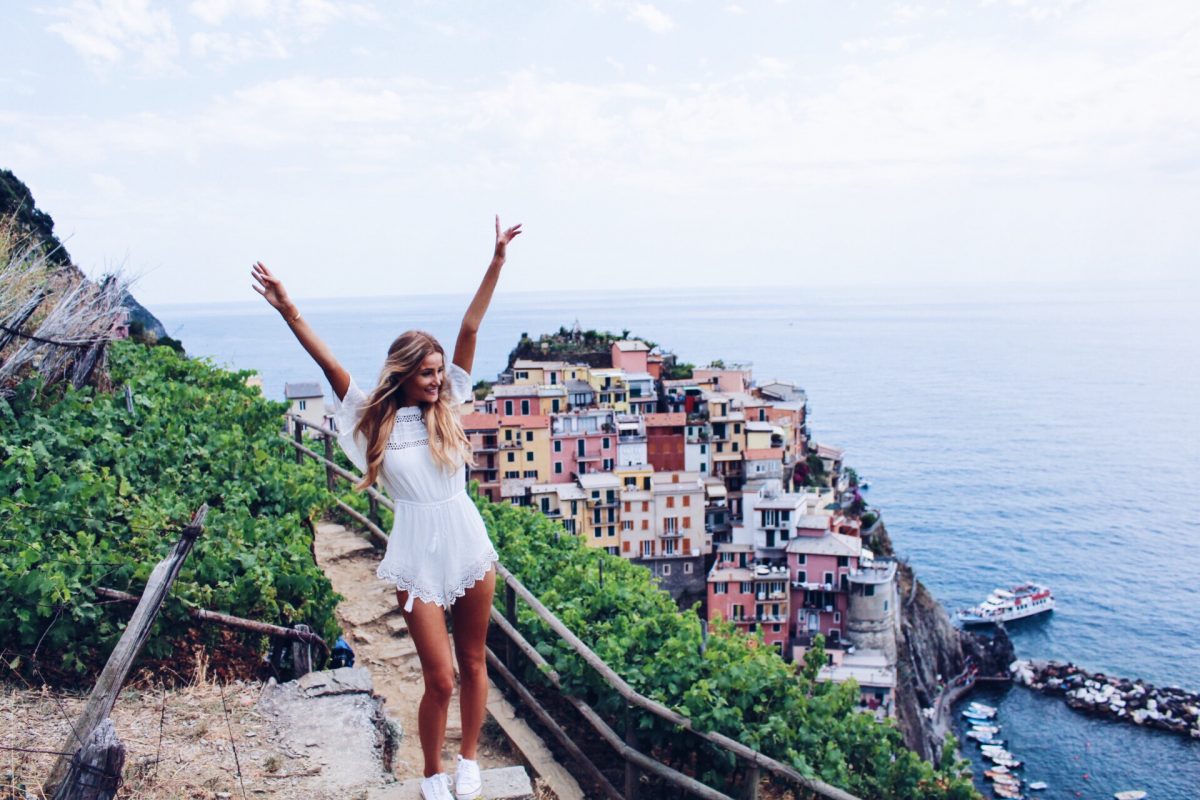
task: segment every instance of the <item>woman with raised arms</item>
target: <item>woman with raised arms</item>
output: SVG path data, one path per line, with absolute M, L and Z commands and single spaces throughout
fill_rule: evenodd
M 482 783 L 475 755 L 488 692 L 484 646 L 495 584 L 494 562 L 498 559 L 476 507 L 465 492 L 465 466 L 471 458 L 470 445 L 458 416 L 460 406 L 472 399 L 471 371 L 477 335 L 505 261 L 508 244 L 521 232 L 520 224 L 502 231 L 497 217 L 494 255 L 461 324 L 451 362 L 446 362 L 444 349 L 432 335 L 418 330 L 404 332 L 391 343 L 377 384 L 365 394 L 303 318 L 278 279 L 260 262 L 253 265 L 254 289 L 279 311 L 299 341 L 323 371 L 339 401 L 335 417 L 340 445 L 353 464 L 365 475 L 358 490 L 381 481 L 396 505 L 387 551 L 377 570 L 378 576 L 397 585 L 397 598 L 420 660 L 424 683 L 418 726 L 424 761 L 423 797 L 427 800 L 451 800 L 451 777 L 442 771 L 440 757 L 455 679 L 445 610 L 450 612 L 460 677 L 462 739 L 452 794 L 461 800 L 479 798 Z

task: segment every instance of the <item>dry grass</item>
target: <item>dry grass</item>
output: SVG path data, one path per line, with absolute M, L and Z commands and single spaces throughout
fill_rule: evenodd
M 124 782 L 117 797 L 142 800 L 242 798 L 234 757 L 235 746 L 247 798 L 299 798 L 346 797 L 323 787 L 319 759 L 284 746 L 271 718 L 260 713 L 256 706 L 263 685 L 255 682 L 214 683 L 207 679 L 207 658 L 195 658 L 190 670 L 194 680 L 190 686 L 168 689 L 138 680 L 122 692 L 111 717 L 127 752 Z M 21 752 L 13 748 L 57 750 L 69 735 L 69 720 L 79 713 L 85 698 L 81 695 L 66 695 L 45 687 L 21 687 L 0 684 L 0 798 L 42 798 L 41 784 L 56 758 L 51 754 Z M 223 709 L 230 711 L 227 725 Z
M 76 346 L 57 346 L 18 336 L 0 350 L 0 390 L 7 389 L 35 368 L 51 383 L 68 379 L 87 347 L 111 338 L 114 323 L 122 314 L 122 301 L 128 282 L 118 274 L 109 276 L 97 283 L 87 280 L 75 267 L 60 267 L 47 260 L 44 246 L 17 228 L 12 220 L 0 219 L 0 323 L 47 340 Z M 7 334 L 0 330 L 0 342 Z M 102 376 L 105 371 L 102 366 L 97 373 Z

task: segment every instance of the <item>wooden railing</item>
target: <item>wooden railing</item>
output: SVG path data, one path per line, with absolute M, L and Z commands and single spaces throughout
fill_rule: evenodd
M 765 772 L 785 786 L 826 800 L 859 800 L 855 796 L 822 781 L 804 776 L 797 770 L 722 734 L 695 729 L 691 720 L 659 702 L 638 693 L 554 615 L 502 563 L 496 563 L 497 574 L 504 584 L 504 611 L 492 608 L 492 620 L 506 638 L 503 659 L 488 647 L 486 660 L 494 672 L 508 684 L 532 713 L 608 798 L 632 800 L 637 797 L 640 775 L 644 772 L 692 796 L 712 800 L 735 800 L 734 796 L 711 787 L 638 750 L 638 713 L 648 713 L 736 757 L 745 767 L 742 785 L 736 788 L 738 800 L 757 799 L 760 779 Z M 590 666 L 625 703 L 623 730 L 619 733 L 582 699 L 564 691 L 560 676 L 517 628 L 517 599 L 523 601 L 551 630 Z M 624 786 L 619 790 L 561 726 L 516 674 L 519 656 L 527 658 L 559 694 L 624 762 Z M 293 445 L 298 463 L 307 456 L 325 465 L 327 487 L 334 490 L 338 478 L 357 484 L 362 477 L 333 462 L 333 431 L 290 414 L 292 436 L 282 435 Z M 371 511 L 365 516 L 339 499 L 337 505 L 365 528 L 373 540 L 386 546 L 387 533 L 382 530 L 377 511 L 379 504 L 394 510 L 392 502 L 373 487 L 366 489 Z M 324 455 L 305 445 L 304 428 L 312 429 L 323 444 Z

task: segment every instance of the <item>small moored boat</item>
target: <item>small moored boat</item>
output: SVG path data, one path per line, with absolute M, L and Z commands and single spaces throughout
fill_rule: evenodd
M 1143 790 L 1126 790 L 1115 793 L 1114 796 L 1115 800 L 1142 800 L 1147 797 L 1147 792 Z

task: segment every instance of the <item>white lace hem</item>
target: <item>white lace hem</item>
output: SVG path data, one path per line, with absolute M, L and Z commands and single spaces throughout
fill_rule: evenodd
M 444 609 L 448 608 L 457 599 L 465 595 L 466 591 L 485 576 L 499 557 L 494 548 L 490 548 L 481 558 L 472 564 L 454 584 L 439 591 L 421 584 L 417 578 L 403 569 L 391 567 L 381 564 L 377 570 L 377 578 L 395 583 L 397 590 L 409 592 L 404 609 L 406 613 L 412 611 L 414 598 L 429 603 L 433 603 Z

